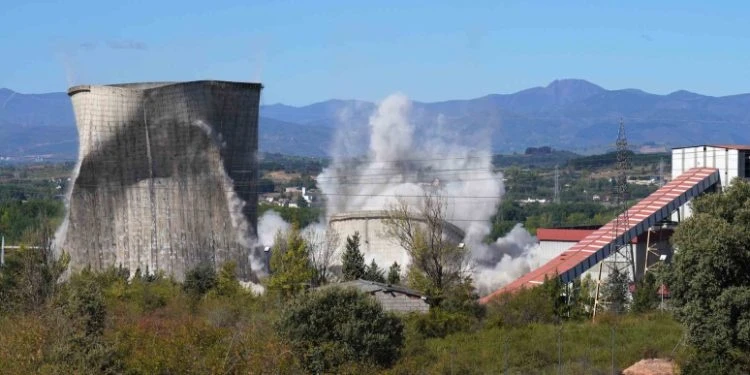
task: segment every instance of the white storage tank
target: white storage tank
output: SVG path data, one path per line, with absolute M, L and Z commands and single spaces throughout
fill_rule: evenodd
M 367 265 L 374 259 L 380 268 L 386 269 L 395 262 L 402 266 L 402 271 L 405 270 L 405 265 L 409 263 L 409 257 L 405 249 L 400 246 L 397 240 L 387 234 L 387 228 L 384 223 L 384 219 L 388 218 L 387 211 L 360 211 L 348 212 L 334 215 L 329 221 L 329 227 L 340 235 L 341 241 L 341 248 L 339 254 L 343 253 L 346 243 L 345 239 L 349 236 L 353 236 L 358 231 L 360 235 L 360 250 L 364 255 Z M 443 235 L 451 242 L 458 244 L 463 241 L 464 233 L 461 229 L 449 222 L 445 222 Z M 420 221 L 416 216 L 411 218 Z

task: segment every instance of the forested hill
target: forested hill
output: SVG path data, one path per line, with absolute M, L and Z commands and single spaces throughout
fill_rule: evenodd
M 567 79 L 555 81 L 544 87 L 536 87 L 509 94 L 492 94 L 472 99 L 451 100 L 431 103 L 414 101 L 410 118 L 417 127 L 417 142 L 422 135 L 440 129 L 441 135 L 459 143 L 469 144 L 489 134 L 494 153 L 521 153 L 527 148 L 547 145 L 584 154 L 605 151 L 611 148 L 621 117 L 626 123 L 629 139 L 632 145 L 664 150 L 670 147 L 704 143 L 739 144 L 750 143 L 750 134 L 746 130 L 750 122 L 750 94 L 716 97 L 703 95 L 682 90 L 666 95 L 651 94 L 637 89 L 608 90 L 584 80 Z M 310 156 L 328 156 L 338 128 L 345 128 L 349 149 L 366 150 L 369 132 L 368 119 L 377 104 L 370 102 L 351 100 L 329 100 L 300 107 L 277 104 L 261 106 L 260 147 L 261 151 Z M 77 137 L 71 105 L 66 93 L 24 94 L 0 88 L 0 155 L 22 155 L 45 154 L 76 155 Z

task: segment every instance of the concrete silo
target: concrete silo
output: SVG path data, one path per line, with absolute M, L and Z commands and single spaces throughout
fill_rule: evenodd
M 239 276 L 247 279 L 251 274 L 250 257 L 257 224 L 257 195 L 255 189 L 257 181 L 258 113 L 261 85 L 257 83 L 210 81 L 195 81 L 180 83 L 140 83 L 97 86 L 74 86 L 68 92 L 74 107 L 80 142 L 79 158 L 69 201 L 68 217 L 56 240 L 59 249 L 70 253 L 73 269 L 89 265 L 94 269 L 118 266 L 150 272 L 163 271 L 181 280 L 186 271 L 204 262 L 217 266 L 230 260 L 237 263 Z
M 383 220 L 388 218 L 387 211 L 372 210 L 374 211 L 356 211 L 337 214 L 329 218 L 329 228 L 337 232 L 342 240 L 342 247 L 347 236 L 352 236 L 358 231 L 360 235 L 360 250 L 364 255 L 367 265 L 374 259 L 380 268 L 387 269 L 394 261 L 403 266 L 409 263 L 409 257 L 405 249 L 400 246 L 397 240 L 387 234 L 387 228 Z M 451 223 L 445 222 L 443 232 L 448 241 L 457 244 L 461 243 L 465 235 L 461 229 Z M 417 222 L 423 222 L 417 216 L 410 217 Z

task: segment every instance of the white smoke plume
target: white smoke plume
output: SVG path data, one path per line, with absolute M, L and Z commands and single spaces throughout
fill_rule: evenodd
M 494 244 L 486 247 L 493 250 L 480 254 L 475 253 L 475 263 L 483 264 L 482 271 L 475 274 L 475 283 L 481 296 L 488 294 L 498 287 L 509 283 L 538 266 L 539 261 L 534 251 L 538 246 L 536 239 L 519 223 L 504 237 L 498 239 Z
M 275 237 L 278 232 L 285 233 L 289 230 L 290 224 L 283 220 L 283 219 L 276 211 L 268 210 L 259 218 L 258 225 L 258 245 L 265 247 L 273 246 Z
M 393 94 L 382 101 L 369 119 L 370 141 L 369 154 L 363 159 L 356 160 L 348 157 L 352 153 L 339 151 L 347 149 L 346 145 L 335 145 L 332 164 L 318 176 L 317 182 L 327 200 L 327 213 L 329 217 L 338 213 L 363 210 L 381 210 L 390 208 L 399 196 L 418 202 L 426 186 L 439 186 L 447 204 L 447 220 L 466 232 L 465 242 L 471 250 L 475 268 L 475 280 L 480 291 L 487 291 L 510 281 L 529 270 L 530 251 L 535 240 L 519 224 L 509 235 L 493 244 L 486 244 L 484 240 L 491 230 L 490 218 L 495 214 L 504 191 L 502 173 L 493 172 L 492 157 L 489 143 L 469 145 L 461 144 L 462 135 L 448 129 L 446 116 L 441 115 L 432 121 L 431 130 L 417 129 L 410 120 L 412 104 L 404 94 Z M 357 124 L 343 123 L 339 134 L 350 134 Z M 476 138 L 476 134 L 469 134 L 462 138 Z M 347 136 L 338 136 L 337 140 L 347 139 Z

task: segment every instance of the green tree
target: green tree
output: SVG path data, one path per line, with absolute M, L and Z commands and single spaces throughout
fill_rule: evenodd
M 590 312 L 593 307 L 596 284 L 590 273 L 583 278 L 578 278 L 574 280 L 568 292 L 569 296 L 566 306 L 566 316 L 571 319 L 578 320 L 590 317 Z
M 619 314 L 627 311 L 628 307 L 628 296 L 629 292 L 628 285 L 628 274 L 622 271 L 614 265 L 610 270 L 608 277 L 602 288 L 602 298 L 610 312 Z
M 308 246 L 302 237 L 296 225 L 288 231 L 285 238 L 281 232 L 277 233 L 271 256 L 271 275 L 268 280 L 268 285 L 269 290 L 279 293 L 283 297 L 288 298 L 308 288 L 315 274 L 315 271 L 310 261 L 308 251 Z
M 648 272 L 636 283 L 636 287 L 633 295 L 633 299 L 631 309 L 632 313 L 642 313 L 650 311 L 654 309 L 658 306 L 659 302 L 658 290 L 659 288 L 656 278 L 653 272 Z
M 438 306 L 451 292 L 463 293 L 465 284 L 471 284 L 471 274 L 469 264 L 469 249 L 448 237 L 446 219 L 447 202 L 439 193 L 426 193 L 414 210 L 406 200 L 399 198 L 397 202 L 387 213 L 387 218 L 383 220 L 386 227 L 386 234 L 399 243 L 406 251 L 410 258 L 410 263 L 407 273 L 407 281 L 408 285 L 429 295 L 431 305 Z
M 216 285 L 216 293 L 221 296 L 225 296 L 229 297 L 237 295 L 242 290 L 236 275 L 236 262 L 230 261 L 222 265 L 218 274 Z
M 383 270 L 379 268 L 374 259 L 373 259 L 370 264 L 366 269 L 364 276 L 362 278 L 366 280 L 383 283 L 387 282 L 386 281 L 385 276 Z
M 102 287 L 97 275 L 86 269 L 78 274 L 74 274 L 56 298 L 55 305 L 55 314 L 50 325 L 55 331 L 55 337 L 53 341 L 41 373 L 90 373 L 113 374 L 122 372 L 121 365 L 118 360 L 113 345 L 105 340 L 104 335 L 107 313 Z
M 276 326 L 279 334 L 287 340 L 300 360 L 310 373 L 335 373 L 336 368 L 350 361 L 373 364 L 380 366 L 391 366 L 399 357 L 404 343 L 403 324 L 394 314 L 384 312 L 380 304 L 376 301 L 352 288 L 344 289 L 334 287 L 302 296 L 293 301 L 283 312 Z
M 67 268 L 70 258 L 65 252 L 59 257 L 55 257 L 50 248 L 32 249 L 22 245 L 19 250 L 6 254 L 6 264 L 0 268 L 0 311 L 17 310 L 25 311 L 38 310 L 53 296 L 58 288 L 58 279 Z
M 388 284 L 395 285 L 401 284 L 400 283 L 400 279 L 401 269 L 400 265 L 396 262 L 394 262 L 390 267 L 388 272 L 387 279 Z
M 693 201 L 693 216 L 684 221 L 676 231 L 672 239 L 678 251 L 668 272 L 667 280 L 677 318 L 686 325 L 687 340 L 706 358 L 713 358 L 709 363 L 698 363 L 702 359 L 697 358 L 685 367 L 684 373 L 701 373 L 710 366 L 712 373 L 750 373 L 750 271 L 750 190 L 750 183 L 735 179 L 723 194 L 710 194 Z
M 308 208 L 309 206 L 308 202 L 300 195 L 296 200 L 296 203 L 299 208 Z
M 355 232 L 353 236 L 347 236 L 346 241 L 345 250 L 342 256 L 342 271 L 344 280 L 348 281 L 364 278 L 366 269 L 364 261 L 364 257 L 360 250 L 360 236 L 359 232 Z
M 216 287 L 217 277 L 214 267 L 207 263 L 202 263 L 186 273 L 183 288 L 187 293 L 193 296 L 202 296 L 212 289 Z

